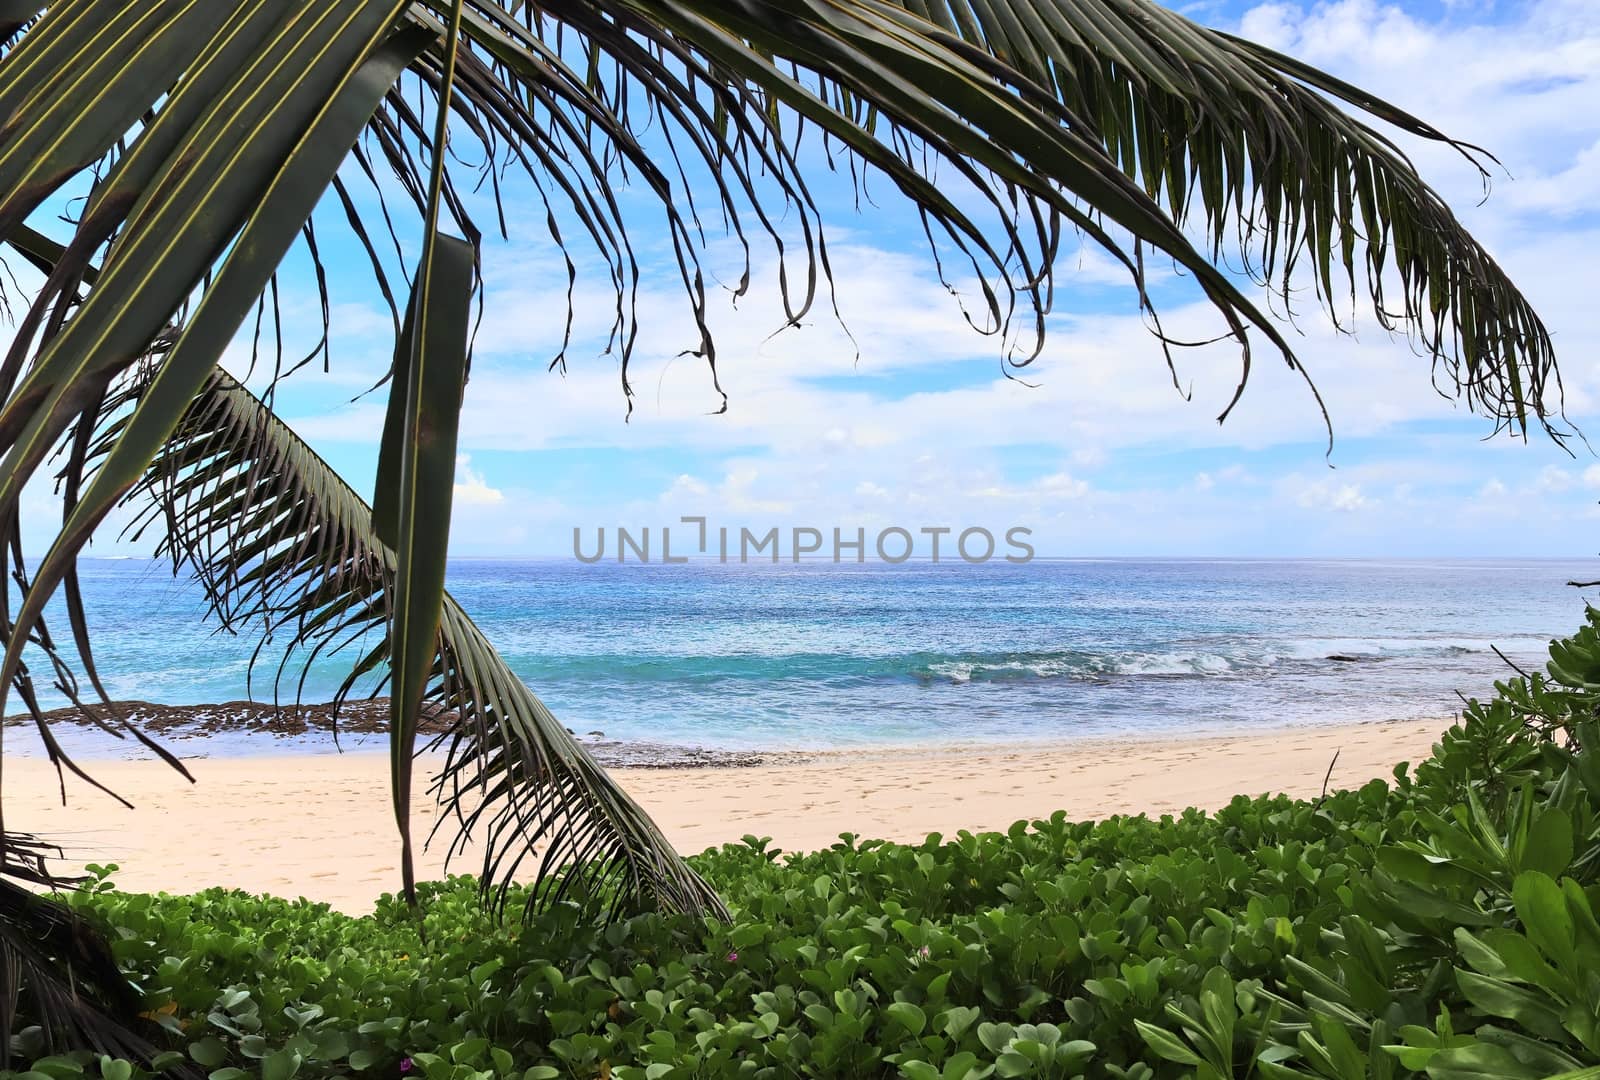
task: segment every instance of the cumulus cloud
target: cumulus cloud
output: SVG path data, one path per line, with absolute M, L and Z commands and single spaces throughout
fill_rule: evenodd
M 1373 504 L 1363 493 L 1360 484 L 1335 482 L 1324 480 L 1306 482 L 1294 477 L 1289 484 L 1295 504 L 1304 509 L 1329 510 L 1347 513 L 1362 510 Z
M 663 499 L 670 499 L 676 496 L 685 495 L 700 497 L 709 494 L 710 488 L 707 484 L 695 477 L 687 474 L 681 474 L 674 481 L 670 489 L 663 494 Z
M 488 484 L 481 473 L 472 469 L 470 455 L 458 454 L 456 461 L 456 474 L 453 489 L 453 501 L 456 506 L 497 506 L 505 501 L 504 493 Z
M 1051 498 L 1072 499 L 1080 498 L 1089 492 L 1089 483 L 1061 471 L 1044 477 L 1038 482 L 1037 489 L 1043 495 Z
M 1535 485 L 1538 490 L 1559 494 L 1568 490 L 1574 485 L 1574 478 L 1572 473 L 1563 467 L 1551 465 L 1540 470 L 1536 479 Z

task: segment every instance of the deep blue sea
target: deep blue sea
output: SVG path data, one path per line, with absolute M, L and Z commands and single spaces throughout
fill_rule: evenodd
M 1582 619 L 1584 596 L 1565 581 L 1600 576 L 1596 561 L 1477 561 L 1037 560 L 1029 564 L 590 565 L 556 559 L 519 561 L 464 560 L 451 564 L 449 586 L 523 680 L 574 730 L 619 739 L 736 749 L 816 749 L 888 744 L 1076 738 L 1440 716 L 1458 708 L 1457 692 L 1484 697 L 1509 671 L 1490 646 L 1523 663 L 1540 663 L 1548 638 L 1570 632 Z M 86 561 L 82 578 L 102 671 L 112 696 L 179 705 L 245 698 L 252 640 L 218 635 L 200 621 L 201 594 L 161 564 L 136 560 Z M 343 673 L 337 661 L 317 666 L 306 685 L 306 700 L 325 701 Z M 270 700 L 270 663 L 257 670 L 253 696 Z

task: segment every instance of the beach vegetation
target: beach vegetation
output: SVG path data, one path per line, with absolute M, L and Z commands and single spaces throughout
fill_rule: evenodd
M 527 941 L 567 942 L 727 914 L 703 874 L 742 898 L 760 877 L 749 853 L 686 863 L 501 659 L 444 588 L 458 424 L 490 232 L 532 219 L 577 283 L 580 259 L 615 297 L 609 334 L 623 409 L 640 322 L 634 298 L 658 248 L 696 328 L 686 346 L 718 385 L 704 225 L 721 221 L 739 251 L 775 251 L 782 327 L 827 309 L 830 273 L 820 205 L 806 178 L 832 171 L 910 200 L 943 273 L 971 273 L 969 321 L 990 334 L 1009 374 L 1041 355 L 1057 266 L 1083 246 L 1125 271 L 1130 306 L 1151 324 L 1153 353 L 1182 347 L 1161 333 L 1147 266 L 1172 265 L 1239 351 L 1239 390 L 1262 355 L 1304 371 L 1266 296 L 1314 295 L 1343 329 L 1350 298 L 1370 300 L 1372 319 L 1409 336 L 1443 385 L 1499 429 L 1561 433 L 1553 344 L 1533 307 L 1389 137 L 1394 133 L 1451 147 L 1486 178 L 1493 160 L 1404 111 L 1313 67 L 1141 0 L 835 0 L 609 0 L 540 4 L 471 0 L 209 0 L 197 2 L 27 1 L 0 5 L 0 244 L 11 259 L 16 331 L 0 362 L 0 519 L 9 595 L 0 608 L 0 698 L 31 715 L 53 763 L 77 772 L 38 703 L 44 685 L 185 771 L 105 699 L 76 560 L 113 513 L 203 590 L 215 624 L 286 650 L 277 668 L 292 686 L 297 656 L 350 656 L 346 695 L 387 694 L 402 893 L 435 900 L 433 943 L 491 916 L 456 911 L 466 886 L 421 891 L 412 878 L 410 805 L 417 732 L 424 714 L 452 717 L 438 797 L 487 851 L 476 878 L 491 911 L 526 900 Z M 285 924 L 313 941 L 399 934 L 398 928 L 215 896 L 182 921 L 189 934 L 228 919 L 258 950 L 238 986 L 215 995 L 200 1026 L 236 1066 L 258 1048 L 275 1079 L 317 1058 L 321 1030 L 350 1015 L 334 998 L 312 1019 L 300 990 L 279 988 L 275 957 L 301 956 Z M 362 288 L 392 316 L 394 349 L 375 481 L 356 489 L 332 471 L 272 410 L 283 381 L 329 366 L 328 313 Z M 123 990 L 96 981 L 106 944 L 33 954 L 18 946 L 41 902 L 0 891 L 0 1029 L 23 991 L 51 1030 L 115 1054 L 107 1020 Z M 792 988 L 810 1052 L 847 1057 L 873 1053 L 877 1002 L 769 978 Z M 96 893 L 125 961 L 148 939 L 185 956 L 187 947 L 155 932 L 175 903 Z M 278 275 L 297 273 L 319 291 L 323 335 L 306 357 L 284 356 Z M 954 1040 L 976 1055 L 979 1035 L 936 1028 L 937 1000 L 894 1014 L 907 1063 L 918 1040 Z M 1070 1070 L 1083 1048 L 1017 1027 L 1002 1058 Z M 9 819 L 0 833 L 0 869 L 35 873 L 38 845 Z M 584 1019 L 558 1038 L 580 1069 L 613 1053 Z M 420 954 L 397 974 L 468 1002 L 482 989 L 444 979 Z M 581 973 L 558 1012 L 587 1018 L 593 989 Z M 835 853 L 848 867 L 915 857 L 876 847 Z M 51 521 L 43 552 L 24 546 L 23 515 Z M 434 1048 L 393 1047 L 430 1076 L 443 1065 Z M 828 887 L 853 910 L 856 870 L 836 868 Z M 544 888 L 510 888 L 536 846 Z M 386 979 L 393 964 L 361 952 L 360 978 Z M 357 1025 L 349 1054 L 392 1049 Z M 601 916 L 652 909 L 661 923 L 606 922 Z M 62 499 L 42 514 L 24 496 L 53 486 Z M 84 942 L 91 933 L 61 907 L 50 916 Z M 472 1012 L 457 1048 L 485 1039 Z M 451 1069 L 489 1060 L 462 1048 Z M 221 366 L 236 339 L 250 360 Z M 566 364 L 568 338 L 540 366 Z M 764 955 L 739 947 L 741 972 Z M 409 1010 L 395 1040 L 415 1037 Z M 589 914 L 570 928 L 569 901 Z
M 318 904 L 218 890 L 183 897 L 119 892 L 113 867 L 91 867 L 97 882 L 67 903 L 105 930 L 118 965 L 138 991 L 155 1055 L 143 1064 L 79 1051 L 49 1053 L 42 1028 L 26 1025 L 14 1042 L 35 1079 L 101 1075 L 122 1080 L 189 1067 L 218 1080 L 364 1075 L 452 1080 L 511 1078 L 905 1077 L 909 1080 L 982 1080 L 986 1077 L 1316 1080 L 1592 1080 L 1600 1071 L 1600 768 L 1589 749 L 1600 741 L 1600 611 L 1576 636 L 1553 644 L 1548 671 L 1507 679 L 1491 701 L 1471 701 L 1425 760 L 1397 766 L 1392 777 L 1308 800 L 1241 795 L 1217 812 L 1072 822 L 1063 815 L 900 845 L 846 835 L 825 851 L 786 854 L 756 835 L 689 860 L 729 905 L 726 918 L 647 910 L 601 925 L 571 901 L 539 906 L 527 923 L 504 923 L 485 910 L 469 877 L 423 884 L 423 925 L 397 895 L 384 897 L 373 915 L 356 919 Z

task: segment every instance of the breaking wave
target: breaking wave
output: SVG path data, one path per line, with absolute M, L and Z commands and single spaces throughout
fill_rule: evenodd
M 548 687 L 555 683 L 660 684 L 760 683 L 797 680 L 837 684 L 904 680 L 926 685 L 1043 680 L 1077 680 L 1103 682 L 1138 677 L 1237 678 L 1277 671 L 1307 672 L 1397 661 L 1428 662 L 1491 652 L 1491 641 L 1410 639 L 1369 640 L 1333 638 L 1229 646 L 1210 643 L 1088 647 L 1064 650 L 933 652 L 873 654 L 774 651 L 717 655 L 576 655 L 544 657 L 521 673 L 532 685 Z M 1502 648 L 1526 652 L 1530 642 L 1507 641 Z M 1535 652 L 1544 642 L 1532 642 Z

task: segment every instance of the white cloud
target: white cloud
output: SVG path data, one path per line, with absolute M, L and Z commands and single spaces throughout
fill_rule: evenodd
M 1089 483 L 1063 472 L 1049 475 L 1039 481 L 1037 487 L 1039 493 L 1049 498 L 1072 499 L 1081 498 L 1089 492 Z
M 1557 494 L 1567 491 L 1573 486 L 1574 480 L 1572 473 L 1566 469 L 1555 465 L 1549 465 L 1540 470 L 1536 480 L 1536 486 L 1538 490 Z
M 1265 4 L 1250 10 L 1240 22 L 1240 33 L 1336 73 L 1385 97 L 1454 136 L 1490 149 L 1504 164 L 1506 173 L 1497 173 L 1494 197 L 1481 213 L 1468 202 L 1460 208 L 1469 221 L 1490 221 L 1510 208 L 1565 213 L 1593 208 L 1600 170 L 1591 167 L 1600 135 L 1600 29 L 1591 0 L 1540 0 L 1515 6 L 1503 18 L 1474 21 L 1467 12 L 1435 25 L 1407 12 L 1406 5 L 1365 0 L 1337 0 L 1313 5 Z M 1477 195 L 1477 178 L 1447 147 L 1418 145 L 1415 156 L 1455 203 Z
M 776 497 L 775 485 L 768 481 L 764 481 L 760 469 L 747 464 L 737 464 L 727 472 L 717 491 L 722 505 L 726 510 L 736 514 L 756 513 L 765 514 L 787 514 L 793 510 L 793 501 L 783 497 Z
M 453 490 L 454 505 L 471 507 L 496 506 L 505 501 L 504 493 L 488 484 L 481 473 L 470 468 L 470 455 L 459 454 L 456 461 L 456 475 Z
M 682 474 L 676 478 L 669 490 L 662 495 L 663 499 L 670 499 L 676 496 L 687 495 L 696 497 L 705 496 L 711 491 L 707 484 L 695 477 L 687 474 Z
M 1290 477 L 1286 483 L 1295 504 L 1304 509 L 1319 510 L 1330 510 L 1347 513 L 1363 510 L 1375 504 L 1364 495 L 1360 484 L 1326 480 L 1308 481 L 1300 477 Z
M 1359 487 L 1355 485 L 1341 485 L 1337 491 L 1331 504 L 1334 509 L 1342 511 L 1352 511 L 1364 508 L 1368 505 L 1367 499 L 1363 496 Z

